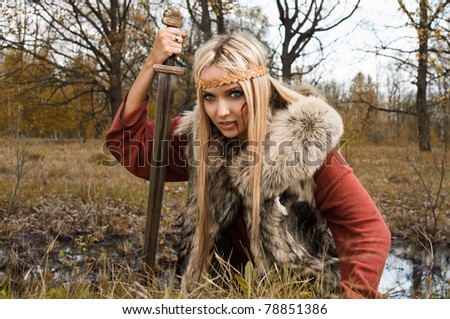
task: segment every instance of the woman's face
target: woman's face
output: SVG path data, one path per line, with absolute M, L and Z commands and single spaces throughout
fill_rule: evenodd
M 205 110 L 211 120 L 226 138 L 238 138 L 242 140 L 247 139 L 247 133 L 248 123 L 247 118 L 248 110 L 245 96 L 239 83 L 233 83 L 212 88 L 203 89 L 202 94 Z M 213 64 L 202 72 L 201 80 L 209 80 L 215 78 L 220 78 L 228 74 L 225 70 Z

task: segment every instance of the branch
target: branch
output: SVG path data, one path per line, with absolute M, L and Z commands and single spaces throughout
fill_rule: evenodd
M 361 1 L 362 0 L 358 0 L 358 1 L 351 12 L 346 16 L 332 25 L 328 27 L 324 28 L 321 28 L 317 29 L 317 32 L 322 32 L 327 31 L 336 27 L 342 23 L 350 18 L 358 8 Z
M 414 26 L 417 26 L 417 24 L 412 13 L 408 11 L 408 10 L 405 5 L 404 6 L 403 0 L 398 0 L 398 3 L 402 11 L 406 14 L 410 21 Z
M 410 115 L 417 116 L 417 114 L 416 113 L 411 111 L 407 111 L 396 109 L 389 109 L 373 105 L 373 104 L 365 100 L 361 99 L 356 99 L 358 100 L 351 100 L 352 103 L 358 103 L 367 105 L 370 108 L 368 109 L 386 112 L 391 113 L 405 114 Z
M 111 62 L 109 58 L 99 49 L 97 44 L 93 44 L 89 39 L 89 37 L 84 31 L 81 23 L 79 19 L 79 14 L 82 14 L 83 18 L 86 18 L 90 23 L 99 33 L 101 35 L 106 37 L 105 33 L 97 27 L 96 23 L 89 18 L 85 15 L 77 8 L 73 7 L 74 12 L 79 13 L 74 15 L 74 17 L 78 24 L 79 28 L 79 32 L 75 31 L 69 27 L 66 26 L 63 22 L 59 20 L 50 12 L 47 9 L 43 4 L 39 3 L 39 5 L 42 9 L 50 18 L 50 20 L 44 15 L 41 12 L 37 14 L 41 18 L 52 28 L 50 29 L 60 35 L 60 41 L 72 43 L 80 47 L 88 50 L 94 53 L 97 61 L 101 64 L 106 63 L 111 68 Z M 53 52 L 57 52 L 58 54 L 62 55 L 61 50 L 57 50 L 53 48 Z M 75 37 L 71 38 L 66 35 L 71 34 Z M 97 57 L 102 59 L 102 61 L 98 60 Z M 83 40 L 86 43 L 82 43 Z M 67 55 L 64 57 L 68 57 Z
M 396 61 L 414 68 L 417 68 L 417 66 L 410 62 L 404 60 L 399 57 L 386 54 L 381 53 L 377 51 L 373 52 L 369 51 L 366 51 L 369 53 L 373 53 L 377 55 L 378 56 L 390 58 Z
M 439 17 L 439 13 L 441 13 L 441 7 L 443 12 L 448 4 L 450 4 L 450 0 L 446 0 L 445 3 L 438 4 L 438 5 L 435 11 L 434 11 L 430 17 L 429 21 L 429 25 L 431 28 L 432 23 Z M 430 11 L 432 11 L 431 8 Z
M 313 7 L 316 3 L 316 1 L 312 1 L 307 11 L 304 15 L 304 20 L 298 23 L 298 27 L 294 30 L 293 29 L 293 33 L 300 33 L 300 29 L 305 25 L 308 20 L 311 13 L 313 9 Z M 293 18 L 293 19 L 297 19 L 298 14 L 300 11 L 298 7 L 297 0 L 296 2 L 295 15 Z

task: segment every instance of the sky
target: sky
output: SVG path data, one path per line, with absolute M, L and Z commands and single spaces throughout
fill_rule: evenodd
M 375 1 L 363 0 L 360 9 L 350 21 L 341 28 L 349 31 L 355 28 L 338 48 L 336 59 L 336 68 L 334 68 L 333 73 L 336 78 L 344 78 L 355 74 L 359 71 L 372 75 L 373 79 L 382 74 L 391 66 L 392 60 L 381 57 L 377 57 L 373 54 L 364 53 L 363 50 L 372 48 L 379 42 L 377 36 L 381 38 L 386 43 L 398 38 L 400 36 L 410 35 L 414 37 L 414 30 L 409 30 L 405 28 L 398 30 L 390 28 L 386 29 L 385 26 L 397 26 L 406 24 L 406 17 L 398 8 L 397 1 L 389 0 L 379 0 Z M 372 29 L 378 30 L 376 36 Z
M 352 17 L 339 26 L 322 37 L 327 41 L 336 41 L 331 48 L 333 49 L 328 56 L 327 60 L 323 62 L 318 72 L 328 78 L 343 82 L 349 82 L 360 71 L 371 76 L 375 79 L 384 76 L 384 73 L 391 67 L 392 60 L 363 52 L 374 47 L 378 42 L 373 29 L 377 30 L 378 36 L 386 42 L 404 35 L 409 32 L 410 35 L 414 36 L 414 31 L 405 29 L 401 30 L 385 29 L 385 25 L 396 26 L 403 25 L 407 22 L 404 14 L 398 10 L 398 3 L 394 0 L 362 0 L 359 8 Z M 269 18 L 270 23 L 275 26 L 279 24 L 278 12 L 275 4 L 275 0 L 260 0 L 261 6 Z M 278 32 L 274 27 L 273 34 L 274 38 L 278 36 Z

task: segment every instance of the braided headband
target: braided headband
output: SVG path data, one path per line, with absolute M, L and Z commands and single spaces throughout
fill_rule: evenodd
M 233 83 L 244 80 L 248 80 L 252 78 L 256 78 L 262 76 L 263 76 L 267 73 L 265 65 L 251 70 L 245 70 L 238 73 L 231 73 L 226 75 L 222 77 L 218 77 L 207 80 L 198 80 L 196 87 L 200 89 L 204 89 L 213 88 Z

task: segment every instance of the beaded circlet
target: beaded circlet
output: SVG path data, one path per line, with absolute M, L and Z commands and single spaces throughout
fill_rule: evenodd
M 244 80 L 248 80 L 252 78 L 256 78 L 262 76 L 263 76 L 267 73 L 265 65 L 257 68 L 249 70 L 244 70 L 238 73 L 231 73 L 224 76 L 205 80 L 198 80 L 196 87 L 200 89 L 200 90 L 205 89 L 213 88 L 233 83 Z

